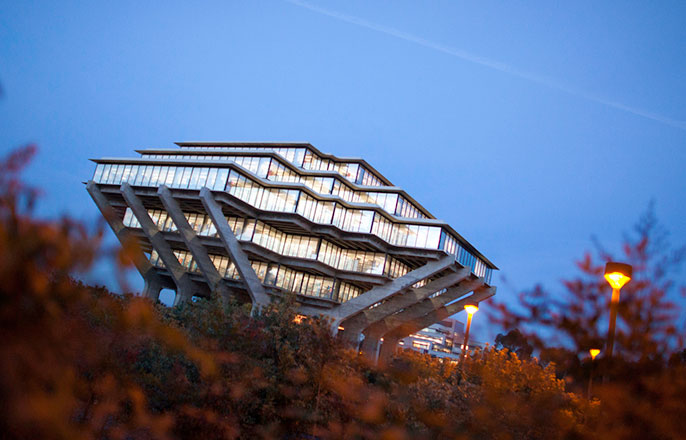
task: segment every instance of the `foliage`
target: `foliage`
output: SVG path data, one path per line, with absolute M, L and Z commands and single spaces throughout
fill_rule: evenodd
M 224 438 L 267 439 L 504 439 L 629 438 L 632 432 L 647 432 L 655 438 L 677 438 L 680 421 L 686 420 L 680 397 L 686 393 L 683 354 L 673 356 L 668 375 L 651 374 L 622 388 L 616 381 L 600 389 L 601 403 L 589 402 L 568 390 L 566 382 L 555 377 L 558 366 L 529 358 L 529 333 L 511 332 L 501 337 L 497 349 L 488 347 L 457 364 L 409 351 L 400 353 L 383 369 L 371 364 L 330 334 L 331 323 L 317 317 L 296 322 L 295 298 L 275 302 L 252 318 L 244 305 L 206 298 L 171 309 L 131 295 L 116 295 L 101 287 L 90 287 L 72 278 L 87 272 L 98 258 L 106 258 L 125 269 L 130 259 L 128 244 L 115 259 L 103 253 L 100 245 L 102 230 L 92 232 L 73 220 L 39 221 L 31 215 L 37 192 L 22 185 L 17 175 L 32 153 L 30 149 L 13 154 L 0 168 L 0 346 L 0 396 L 4 405 L 0 428 L 5 438 L 106 439 Z M 644 340 L 633 345 L 628 332 L 622 340 L 622 348 L 638 346 L 656 349 L 659 345 Z M 639 413 L 655 409 L 656 400 L 662 403 L 660 414 L 648 421 Z M 616 428 L 608 420 L 631 420 L 642 425 Z M 655 317 L 650 329 L 670 330 Z
M 509 330 L 508 334 L 498 334 L 495 339 L 496 348 L 501 349 L 506 348 L 511 352 L 516 353 L 518 357 L 529 360 L 533 352 L 533 346 L 528 342 L 526 337 L 521 333 L 519 329 Z
M 679 330 L 679 305 L 675 300 L 681 289 L 673 280 L 686 256 L 686 247 L 670 248 L 666 231 L 657 223 L 652 204 L 626 239 L 619 260 L 599 246 L 597 255 L 586 254 L 578 264 L 580 274 L 576 279 L 562 281 L 567 292 L 560 294 L 549 292 L 539 286 L 520 294 L 517 307 L 509 307 L 503 303 L 494 303 L 493 322 L 506 327 L 524 329 L 520 336 L 539 352 L 542 363 L 553 366 L 558 377 L 565 379 L 568 389 L 581 393 L 587 386 L 590 375 L 594 372 L 597 378 L 593 395 L 598 399 L 595 412 L 589 413 L 585 423 L 589 438 L 634 438 L 640 433 L 643 438 L 682 438 L 686 416 L 686 406 L 675 396 L 686 395 L 683 378 L 686 371 L 683 361 L 684 329 Z M 603 349 L 608 327 L 610 288 L 603 277 L 604 265 L 606 261 L 625 261 L 634 267 L 632 280 L 622 288 L 618 311 L 615 350 L 612 359 L 602 355 L 592 362 L 588 353 L 591 348 Z

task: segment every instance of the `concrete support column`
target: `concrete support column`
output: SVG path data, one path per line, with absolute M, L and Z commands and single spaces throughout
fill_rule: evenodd
M 202 275 L 210 287 L 212 292 L 224 300 L 228 300 L 230 293 L 224 282 L 222 277 L 217 270 L 206 251 L 206 247 L 201 243 L 199 238 L 188 222 L 178 203 L 173 197 L 170 191 L 166 186 L 163 185 L 158 188 L 158 194 L 167 212 L 171 217 L 188 249 L 189 249 Z
M 336 309 L 333 316 L 334 320 L 332 327 L 335 334 L 341 322 L 367 309 L 374 304 L 392 297 L 403 290 L 424 279 L 432 276 L 446 269 L 455 264 L 454 256 L 448 255 L 439 260 L 430 262 L 410 272 L 383 285 L 375 287 L 361 295 L 342 304 Z M 354 335 L 347 335 L 347 340 Z
M 267 294 L 261 282 L 257 276 L 247 256 L 243 251 L 240 244 L 228 224 L 220 206 L 216 201 L 211 191 L 206 187 L 201 189 L 200 194 L 201 201 L 207 213 L 213 222 L 220 238 L 230 258 L 236 267 L 239 274 L 252 301 L 253 305 L 251 314 L 255 314 L 261 308 L 267 306 L 270 302 L 270 298 Z
M 402 338 L 392 335 L 384 335 L 384 340 L 380 348 L 378 357 L 377 362 L 380 365 L 386 365 L 392 358 L 395 355 L 398 344 Z
M 469 276 L 471 272 L 469 268 L 460 268 L 456 272 L 451 273 L 429 283 L 423 287 L 410 289 L 387 300 L 378 306 L 365 310 L 358 314 L 344 321 L 342 325 L 345 329 L 346 334 L 353 338 L 355 334 L 360 334 L 364 329 L 377 322 L 399 311 L 407 308 L 427 298 L 436 292 L 454 285 L 462 281 Z
M 151 300 L 154 302 L 158 302 L 160 293 L 164 286 L 154 279 L 149 279 L 145 278 L 144 281 L 144 287 L 142 292 L 142 296 Z
M 136 196 L 131 186 L 127 183 L 122 183 L 121 190 L 123 197 L 141 226 L 144 233 L 151 243 L 153 247 L 158 253 L 163 262 L 165 267 L 170 274 L 176 286 L 176 294 L 174 302 L 174 306 L 190 301 L 194 293 L 197 289 L 185 268 L 181 266 L 172 249 L 169 244 L 165 239 L 156 224 L 152 221 L 140 199 Z
M 377 332 L 370 332 L 364 334 L 364 339 L 361 344 L 360 351 L 371 360 L 376 363 L 379 348 L 380 340 L 382 335 Z
M 117 215 L 106 197 L 100 190 L 96 183 L 91 180 L 86 184 L 86 189 L 117 238 L 123 246 L 127 246 L 132 240 L 136 240 L 131 235 L 128 229 Z M 165 284 L 160 276 L 142 251 L 138 248 L 131 257 L 136 268 L 147 284 L 148 280 L 156 285 L 164 286 Z

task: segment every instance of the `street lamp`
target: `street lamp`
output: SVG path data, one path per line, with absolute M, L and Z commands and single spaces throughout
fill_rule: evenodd
M 596 357 L 600 352 L 602 350 L 598 349 L 590 349 L 589 352 L 591 356 L 591 367 L 589 379 L 588 392 L 587 391 L 588 397 L 587 395 L 588 400 L 591 400 L 592 392 L 592 387 L 594 368 L 594 361 Z
M 632 266 L 627 264 L 614 262 L 609 262 L 606 264 L 604 277 L 609 283 L 613 290 L 610 309 L 610 318 L 608 334 L 607 351 L 607 357 L 611 358 L 613 354 L 613 349 L 614 341 L 617 310 L 620 294 L 620 289 L 632 278 Z
M 462 349 L 462 358 L 464 359 L 466 356 L 470 329 L 473 315 L 478 311 L 478 305 L 475 303 L 467 303 L 464 307 L 465 311 L 468 313 L 468 317 Z

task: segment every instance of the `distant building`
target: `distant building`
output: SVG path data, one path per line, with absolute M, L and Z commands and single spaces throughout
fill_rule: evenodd
M 181 148 L 137 150 L 141 157 L 96 159 L 95 173 L 86 188 L 121 242 L 133 238 L 143 251 L 135 263 L 145 282 L 144 295 L 156 300 L 164 287 L 175 291 L 175 306 L 196 296 L 223 295 L 253 304 L 254 311 L 287 292 L 297 295 L 301 315 L 325 315 L 333 318 L 333 329 L 355 344 L 365 335 L 362 349 L 373 354 L 381 338 L 396 340 L 460 311 L 465 300 L 480 301 L 496 293 L 490 282 L 495 265 L 446 223 L 436 219 L 407 193 L 394 185 L 362 159 L 339 158 L 322 152 L 307 143 L 218 143 L 194 142 L 177 144 Z
M 398 349 L 408 349 L 412 350 L 435 357 L 457 359 L 460 357 L 464 340 L 464 333 L 465 323 L 454 319 L 448 318 L 407 336 L 398 342 Z M 482 348 L 483 344 L 470 338 L 468 349 Z

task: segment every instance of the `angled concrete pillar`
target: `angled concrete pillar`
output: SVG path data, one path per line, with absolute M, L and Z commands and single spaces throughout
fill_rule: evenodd
M 161 291 L 164 287 L 163 285 L 159 283 L 148 279 L 144 279 L 144 287 L 142 292 L 142 296 L 150 299 L 154 302 L 157 302 L 159 300 L 159 296 Z
M 369 326 L 363 333 L 366 335 L 367 333 L 383 335 L 395 329 L 408 322 L 419 320 L 448 303 L 467 294 L 472 291 L 479 288 L 484 285 L 484 279 L 482 278 L 464 280 L 454 287 L 449 289 L 444 293 L 434 298 L 428 298 L 419 303 L 409 307 L 401 312 L 387 317 Z
M 383 285 L 374 287 L 370 290 L 340 305 L 333 313 L 334 322 L 332 328 L 336 331 L 341 322 L 379 302 L 390 298 L 407 288 L 420 281 L 436 274 L 448 268 L 455 263 L 455 258 L 451 255 L 447 255 L 439 260 L 430 262 L 410 272 Z
M 163 185 L 158 188 L 158 194 L 167 212 L 171 217 L 188 249 L 189 249 L 202 275 L 210 287 L 211 291 L 226 300 L 229 298 L 230 293 L 223 281 L 223 277 L 219 273 L 210 258 L 207 252 L 206 247 L 201 244 L 199 238 L 188 222 L 178 203 L 173 197 L 170 191 L 166 186 Z
M 463 310 L 465 305 L 472 302 L 478 303 L 487 299 L 494 295 L 496 291 L 496 287 L 488 287 L 484 286 L 475 290 L 473 294 L 468 296 L 448 305 L 443 306 L 418 319 L 406 322 L 393 330 L 383 335 L 384 343 L 381 347 L 378 361 L 381 363 L 387 362 L 394 353 L 398 342 L 402 339 L 435 323 L 445 319 Z
M 206 187 L 201 189 L 200 194 L 201 201 L 207 213 L 211 219 L 225 248 L 237 270 L 253 303 L 252 312 L 254 314 L 261 308 L 266 306 L 270 303 L 270 298 L 266 292 L 261 282 L 254 271 L 250 262 L 228 224 L 221 208 L 214 198 L 213 193 Z
M 366 356 L 373 361 L 376 361 L 378 353 L 380 341 L 383 335 L 379 332 L 369 332 L 365 334 L 364 340 L 361 342 L 360 351 Z
M 384 336 L 384 340 L 380 347 L 378 356 L 377 361 L 379 365 L 384 365 L 395 355 L 398 344 L 402 338 L 397 336 L 388 334 Z
M 121 190 L 123 196 L 127 204 L 140 224 L 143 231 L 162 260 L 167 270 L 170 274 L 176 286 L 176 294 L 174 302 L 174 306 L 178 305 L 191 299 L 196 288 L 187 271 L 179 262 L 174 254 L 172 249 L 161 233 L 157 225 L 153 222 L 144 206 L 140 200 L 135 194 L 131 186 L 127 183 L 122 183 Z
M 469 268 L 460 268 L 455 272 L 451 273 L 429 283 L 423 287 L 410 289 L 389 299 L 376 307 L 365 310 L 340 323 L 345 329 L 346 335 L 354 339 L 354 335 L 360 333 L 372 324 L 401 310 L 409 307 L 427 298 L 436 292 L 454 285 L 460 282 L 470 275 L 471 271 Z
M 100 190 L 95 182 L 91 180 L 87 183 L 86 188 L 89 194 L 119 241 L 124 246 L 133 239 L 129 231 L 120 218 L 117 216 L 107 198 Z M 134 264 L 136 268 L 144 279 L 146 288 L 143 291 L 143 295 L 156 301 L 159 295 L 159 291 L 165 286 L 165 283 L 142 251 L 138 248 L 138 252 L 131 256 Z M 154 286 L 151 291 L 146 286 Z M 153 290 L 158 288 L 156 296 Z

